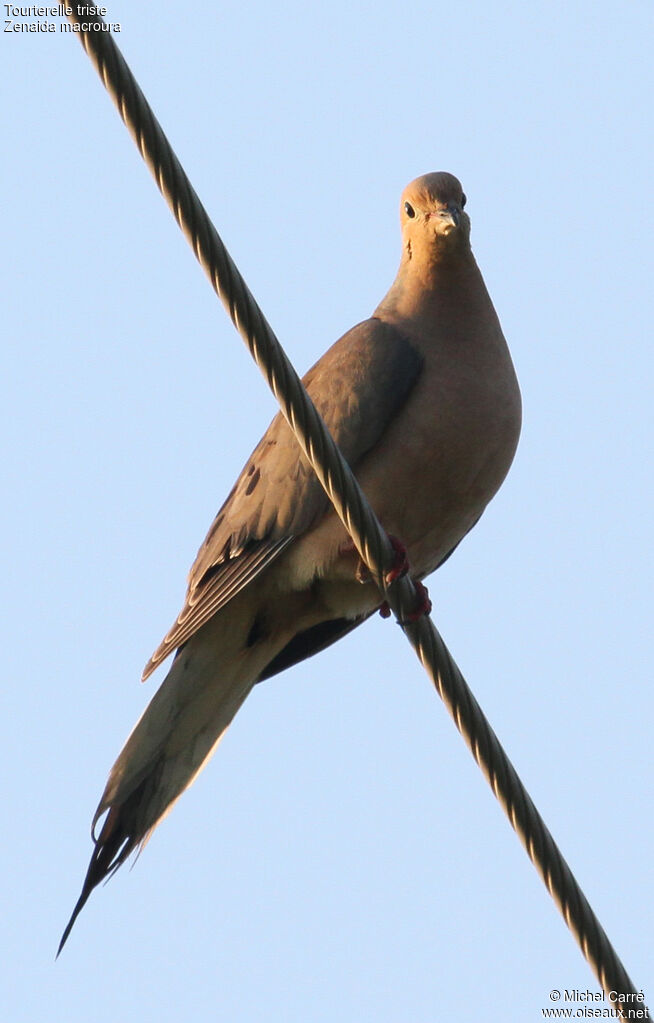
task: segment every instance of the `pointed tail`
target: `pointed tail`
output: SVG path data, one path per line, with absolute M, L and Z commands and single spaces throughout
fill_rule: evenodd
M 135 849 L 143 846 L 154 829 L 205 765 L 256 681 L 269 652 L 247 649 L 235 620 L 226 614 L 224 623 L 210 623 L 180 650 L 167 676 L 129 737 L 112 770 L 93 821 L 92 835 L 95 845 L 81 893 L 61 940 L 57 956 L 61 951 L 80 912 L 94 888 L 116 871 Z M 105 812 L 106 816 L 99 834 L 95 836 L 96 825 Z M 241 621 L 249 622 L 246 614 Z

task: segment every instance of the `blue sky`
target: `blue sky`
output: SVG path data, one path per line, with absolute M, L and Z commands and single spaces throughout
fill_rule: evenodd
M 1 63 L 4 326 L 3 439 L 4 682 L 0 720 L 5 795 L 2 879 L 5 1017 L 19 1023 L 201 1018 L 289 1023 L 341 1020 L 425 1023 L 445 1017 L 538 1020 L 553 988 L 598 989 L 589 969 L 400 631 L 378 618 L 331 650 L 256 689 L 210 765 L 154 836 L 137 863 L 94 893 L 56 966 L 53 956 L 91 855 L 88 826 L 113 760 L 162 673 L 140 687 L 140 669 L 181 606 L 188 568 L 216 510 L 275 410 L 275 403 L 183 240 L 80 45 L 69 35 L 3 34 Z M 290 1 L 282 11 L 258 2 L 242 5 L 111 7 L 123 51 L 234 258 L 298 369 L 303 371 L 347 328 L 370 313 L 391 282 L 399 259 L 398 197 L 407 181 L 428 170 L 449 169 L 463 180 L 473 227 L 473 246 L 509 341 L 523 391 L 524 429 L 511 475 L 479 525 L 430 584 L 436 622 L 637 985 L 654 1001 L 652 958 L 652 407 L 652 8 L 648 2 L 600 3 L 337 4 L 321 9 Z

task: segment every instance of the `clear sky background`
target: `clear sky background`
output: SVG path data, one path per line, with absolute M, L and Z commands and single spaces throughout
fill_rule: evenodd
M 77 39 L 56 35 L 2 35 L 3 450 L 1 525 L 5 603 L 2 618 L 2 1018 L 17 1023 L 175 1021 L 431 1023 L 444 1018 L 537 1021 L 552 988 L 596 989 L 598 984 L 399 629 L 378 617 L 338 646 L 255 690 L 208 768 L 157 832 L 137 863 L 94 893 L 56 965 L 55 948 L 79 891 L 90 854 L 89 823 L 115 755 L 164 672 L 141 687 L 140 669 L 180 608 L 188 567 L 219 505 L 275 410 L 275 403 L 192 256 Z M 477 528 L 430 584 L 436 622 L 635 981 L 654 1000 L 652 933 L 652 321 L 652 7 L 650 2 L 377 3 L 114 5 L 108 15 L 123 26 L 117 40 L 220 232 L 297 368 L 304 371 L 342 332 L 371 312 L 394 276 L 399 258 L 398 198 L 403 185 L 418 174 L 444 168 L 459 175 L 468 196 L 475 251 L 514 355 L 524 398 L 524 430 L 511 475 Z

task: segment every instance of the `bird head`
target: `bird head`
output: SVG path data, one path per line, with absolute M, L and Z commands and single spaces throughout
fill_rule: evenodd
M 410 259 L 419 252 L 423 257 L 429 255 L 435 259 L 462 247 L 468 248 L 470 229 L 470 219 L 464 211 L 466 198 L 459 180 L 448 172 L 434 172 L 417 178 L 406 187 L 402 193 L 400 209 L 403 243 L 405 254 Z

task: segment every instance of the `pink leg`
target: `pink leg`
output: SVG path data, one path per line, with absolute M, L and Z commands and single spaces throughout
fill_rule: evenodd
M 405 575 L 409 570 L 409 561 L 405 545 L 394 535 L 389 534 L 388 538 L 394 551 L 394 562 L 385 575 L 385 581 L 388 586 L 397 579 Z M 400 624 L 407 624 L 417 621 L 422 615 L 431 613 L 432 605 L 427 589 L 421 582 L 414 580 L 418 595 L 418 601 L 416 607 Z M 356 577 L 359 582 L 364 583 L 370 581 L 370 572 L 360 558 L 356 570 Z M 353 541 L 349 538 L 340 545 L 339 554 L 347 555 L 355 550 Z M 380 615 L 384 618 L 390 617 L 391 611 L 388 601 L 384 601 L 379 608 Z
M 420 581 L 414 580 L 414 584 L 417 590 L 418 596 L 418 602 L 414 610 L 407 615 L 404 619 L 398 620 L 398 624 L 403 625 L 414 623 L 422 616 L 431 612 L 432 608 L 432 603 L 426 587 Z M 391 616 L 391 609 L 388 601 L 384 601 L 379 608 L 379 613 L 381 617 L 385 619 Z
M 391 569 L 386 573 L 385 580 L 388 585 L 407 573 L 409 569 L 409 562 L 406 547 L 397 537 L 389 534 L 388 538 L 393 548 L 395 554 L 395 558 Z

